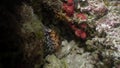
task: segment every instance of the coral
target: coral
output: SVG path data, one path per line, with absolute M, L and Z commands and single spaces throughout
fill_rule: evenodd
M 45 44 L 44 48 L 45 52 L 46 55 L 50 54 L 54 52 L 54 45 L 53 41 L 50 36 L 49 34 L 50 34 L 51 29 L 50 29 L 46 27 L 44 29 L 46 38 L 45 36 Z
M 6 62 L 9 68 L 9 65 L 14 63 L 13 59 L 15 59 L 17 63 L 18 67 L 25 68 L 43 68 L 55 68 L 109 68 L 113 67 L 114 68 L 119 66 L 120 64 L 120 28 L 119 23 L 120 25 L 119 13 L 118 9 L 116 9 L 120 7 L 106 6 L 105 3 L 101 0 L 83 0 L 79 2 L 78 1 L 78 0 L 74 3 L 73 4 L 73 0 L 70 0 L 62 2 L 59 0 L 34 0 L 31 4 L 27 4 L 23 2 L 14 4 L 15 6 L 13 8 L 5 6 L 5 8 L 2 7 L 0 13 L 1 11 L 0 18 L 1 17 L 0 21 L 3 22 L 0 27 L 1 27 L 1 33 L 7 35 L 3 35 L 2 40 L 0 40 L 3 43 L 8 46 L 13 44 L 15 48 L 14 47 L 13 49 L 11 45 L 7 50 L 6 46 L 3 47 L 8 51 L 8 53 L 4 53 L 1 55 L 5 55 L 0 57 L 0 60 L 5 63 Z M 21 58 L 21 56 L 19 56 L 22 51 L 22 55 L 23 59 L 19 61 L 22 63 L 22 62 L 25 64 L 19 64 L 17 58 Z M 59 39 L 58 40 L 59 33 L 61 33 L 60 37 L 62 38 L 62 45 L 57 43 L 61 43 Z M 15 51 L 19 50 L 19 47 L 22 48 L 20 52 L 14 52 L 15 49 Z M 9 60 L 13 63 L 8 64 Z M 9 49 L 14 50 L 9 52 L 9 50 Z M 43 62 L 44 60 L 45 64 L 43 66 Z M 56 17 L 57 16 L 60 18 L 56 19 Z M 12 10 L 14 9 L 12 8 L 17 9 L 18 10 Z M 96 27 L 96 30 L 92 29 Z M 10 55 L 10 59 L 9 59 L 8 55 Z M 4 61 L 5 58 L 8 61 Z M 1 68 L 3 66 L 1 65 L 0 65 Z M 19 6 L 15 5 L 19 4 Z M 5 19 L 4 21 L 1 19 Z M 5 23 L 8 22 L 7 24 Z
M 104 16 L 106 14 L 107 14 L 108 9 L 103 0 L 87 0 L 88 5 L 84 7 L 82 7 L 81 6 L 80 11 L 84 12 L 88 12 L 88 10 L 90 14 L 94 16 L 95 19 L 99 17 Z
M 84 15 L 86 14 L 82 14 L 80 13 L 76 15 L 78 19 L 79 18 L 82 20 L 86 20 L 88 18 Z
M 62 45 L 62 49 L 57 52 L 56 55 L 58 58 L 62 58 L 63 57 L 70 53 L 70 52 L 72 48 L 74 44 L 75 46 L 75 42 L 73 41 L 69 42 L 66 40 L 64 41 L 63 41 L 61 45 Z
M 63 9 L 66 13 L 66 15 L 70 17 L 73 16 L 74 12 L 74 1 L 72 0 L 68 0 L 67 3 L 63 3 Z
M 97 61 L 98 60 L 98 56 L 97 53 L 91 54 L 89 53 L 91 52 L 84 52 L 84 48 L 80 48 L 76 46 L 79 44 L 77 44 L 73 41 L 67 42 L 69 41 L 65 40 L 61 42 L 63 43 L 62 44 L 63 46 L 61 51 L 56 53 L 55 55 L 50 55 L 46 57 L 46 62 L 47 60 L 48 64 L 46 63 L 44 67 L 45 68 L 49 68 L 47 67 L 51 68 L 55 68 L 53 67 L 60 68 L 58 67 L 65 68 L 74 68 L 72 67 L 79 68 L 94 68 L 95 66 L 94 65 Z
M 75 4 L 74 2 L 75 10 L 69 8 L 72 10 L 66 10 L 70 7 L 69 6 L 64 0 L 65 4 L 63 2 L 63 10 L 65 10 L 58 15 L 62 15 L 61 16 L 66 19 L 62 19 L 62 22 L 63 20 L 65 24 L 66 22 L 71 29 L 76 37 L 82 39 L 82 40 L 77 39 L 78 42 L 75 41 L 75 39 L 74 37 L 74 41 L 68 41 L 64 38 L 65 40 L 62 41 L 62 45 L 60 50 L 51 55 L 47 56 L 48 57 L 44 59 L 49 62 L 45 64 L 44 68 L 48 67 L 48 66 L 52 68 L 53 67 L 55 67 L 54 65 L 55 63 L 56 65 L 56 68 L 58 67 L 65 68 L 117 68 L 120 64 L 120 43 L 120 38 L 119 40 L 120 34 L 120 28 L 119 24 L 120 21 L 119 10 L 117 6 L 112 7 L 107 5 L 107 7 L 103 0 L 87 0 L 88 4 L 88 5 L 83 7 L 82 5 L 82 1 L 79 2 L 76 0 L 76 3 Z M 74 13 L 69 13 L 68 11 L 74 11 Z M 53 59 L 51 62 L 51 57 L 56 59 Z M 73 0 L 67 0 L 71 2 Z M 76 4 L 77 4 L 77 6 L 78 8 L 76 8 Z M 81 21 L 83 19 L 86 21 Z M 57 61 L 59 62 L 57 64 L 56 60 Z M 53 64 L 51 63 L 55 62 L 54 64 Z M 83 40 L 84 42 L 82 42 Z M 70 17 L 69 15 L 70 14 Z M 73 14 L 75 15 L 72 15 Z M 84 40 L 85 38 L 85 41 Z
M 118 50 L 116 51 L 117 50 L 113 51 L 113 53 L 112 53 L 108 53 L 112 55 L 113 54 L 113 56 L 118 57 L 120 57 L 119 50 L 119 44 L 120 46 L 119 42 L 120 44 L 119 40 L 120 34 L 119 33 L 120 25 L 119 27 L 120 21 L 120 17 L 119 19 L 120 15 L 119 17 L 119 11 L 118 10 L 120 9 L 116 9 L 118 8 L 114 6 L 114 8 L 110 9 L 110 12 L 105 16 L 106 17 L 101 19 L 96 23 L 98 24 L 96 28 L 97 31 L 98 29 L 98 32 L 104 31 L 107 35 L 105 39 L 106 39 L 105 42 L 107 42 L 103 44 L 107 46 L 112 46 L 112 48 L 116 48 Z
M 109 30 L 110 29 L 117 25 L 119 25 L 120 19 L 119 10 L 118 12 L 119 8 L 118 10 L 116 6 L 116 11 L 114 6 L 112 9 L 108 9 L 110 10 L 108 14 L 102 18 L 98 20 L 96 24 L 97 24 L 97 26 L 96 31 L 97 29 L 100 33 L 103 29 L 105 32 L 108 32 Z M 114 9 L 113 10 L 113 8 L 114 8 Z
M 44 27 L 40 19 L 38 19 L 37 15 L 35 15 L 33 10 L 32 7 L 24 3 L 23 3 L 17 11 L 19 11 L 19 14 L 21 17 L 20 23 L 22 23 L 21 26 L 21 31 L 20 36 L 24 38 L 21 40 L 25 41 L 22 43 L 25 44 L 21 47 L 23 47 L 24 55 L 23 53 L 24 60 L 25 62 L 23 63 L 27 64 L 29 64 L 27 65 L 33 67 L 37 64 L 42 65 L 44 54 L 43 46 L 44 36 L 44 32 L 43 27 Z
M 35 65 L 38 64 L 41 66 L 43 63 L 43 58 L 44 54 L 43 47 L 43 41 L 44 37 L 43 26 L 41 21 L 34 12 L 32 6 L 28 5 L 27 1 L 31 1 L 29 0 L 15 0 L 11 1 L 7 0 L 4 0 L 0 1 L 1 4 L 0 9 L 1 10 L 0 13 L 0 25 L 1 31 L 0 29 L 1 35 L 0 42 L 2 45 L 1 44 L 0 61 L 0 68 L 34 68 Z
M 79 29 L 75 31 L 75 35 L 78 37 L 83 38 L 81 39 L 86 39 L 87 35 L 85 31 Z
M 60 12 L 62 7 L 61 8 L 62 2 L 59 0 L 44 0 L 43 3 L 43 4 L 47 6 L 46 8 L 49 7 L 49 9 L 52 9 L 56 12 Z
M 44 30 L 45 40 L 44 39 L 45 43 L 44 47 L 45 53 L 46 55 L 51 54 L 58 50 L 59 50 L 59 49 L 61 45 L 60 39 L 57 33 L 53 30 L 49 28 L 44 26 Z

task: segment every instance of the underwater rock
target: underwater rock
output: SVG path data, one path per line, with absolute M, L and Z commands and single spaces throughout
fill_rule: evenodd
M 65 56 L 70 53 L 70 52 L 72 48 L 75 44 L 75 42 L 73 41 L 68 42 L 66 39 L 64 42 L 63 40 L 61 45 L 62 45 L 61 51 L 60 49 L 59 51 L 55 53 L 58 58 L 61 58 Z
M 119 28 L 120 30 L 120 24 L 119 26 L 120 22 L 120 17 L 119 12 L 120 14 L 119 9 L 117 6 L 112 6 L 112 8 L 109 8 L 110 12 L 104 17 L 99 20 L 98 20 L 96 24 L 97 24 L 96 30 L 100 33 L 102 32 L 100 31 L 104 31 L 105 32 L 107 36 L 105 37 L 104 44 L 102 41 L 101 43 L 107 46 L 110 46 L 112 50 L 113 49 L 116 49 L 114 50 L 111 52 L 112 51 L 107 51 L 107 56 L 108 54 L 108 53 L 116 57 L 120 57 L 120 53 L 118 52 L 120 52 L 119 47 L 120 49 L 119 44 L 120 46 L 119 42 L 120 43 L 119 37 L 120 39 L 120 35 L 119 32 L 120 34 Z
M 94 68 L 94 64 L 96 63 L 96 60 L 98 60 L 98 56 L 93 54 L 92 56 L 89 52 L 84 52 L 84 49 L 83 48 L 79 48 L 75 42 L 71 41 L 72 42 L 63 41 L 62 45 L 63 44 L 64 45 L 61 50 L 64 50 L 60 52 L 58 52 L 58 53 L 54 55 L 55 54 L 47 56 L 46 61 L 47 61 L 49 62 L 45 64 L 44 68 L 50 67 L 48 68 L 54 68 L 56 65 L 56 68 L 60 68 L 58 67 L 65 68 Z
M 96 23 L 97 25 L 96 29 L 98 31 L 101 32 L 102 30 L 106 32 L 108 32 L 109 31 L 109 29 L 114 28 L 117 25 L 119 26 L 120 23 L 120 15 L 119 15 L 119 9 L 117 7 L 116 8 L 114 7 L 112 9 L 110 9 L 110 12 L 105 16 L 103 18 L 99 19 Z M 113 9 L 114 8 L 114 9 Z
M 43 43 L 44 35 L 42 23 L 41 21 L 34 12 L 33 8 L 25 2 L 31 0 L 15 0 L 11 1 L 7 0 L 2 0 L 0 3 L 1 3 L 0 10 L 0 29 L 1 27 L 0 33 L 1 31 L 0 43 L 4 45 L 1 45 L 0 62 L 0 68 L 34 68 L 35 65 L 38 64 L 41 66 L 43 63 L 43 55 L 44 57 L 43 48 Z
M 64 59 L 68 64 L 68 68 L 75 68 L 73 67 L 78 68 L 93 68 L 95 66 L 93 65 L 94 63 L 95 62 L 90 59 L 93 57 L 89 56 L 89 53 L 85 53 L 81 55 L 73 53 L 71 54 L 70 54 L 65 58 Z
M 104 16 L 107 12 L 108 10 L 103 0 L 87 0 L 88 4 L 89 5 L 85 7 L 81 7 L 80 11 L 81 10 L 83 12 L 89 11 L 90 13 L 91 14 L 97 16 Z
M 21 16 L 21 21 L 19 22 L 23 24 L 19 24 L 21 25 L 21 32 L 20 34 L 23 39 L 21 40 L 23 40 L 23 44 L 25 44 L 21 47 L 23 47 L 24 55 L 23 54 L 24 58 L 24 61 L 26 62 L 23 62 L 29 66 L 29 64 L 32 68 L 33 67 L 37 64 L 39 64 L 39 66 L 41 66 L 43 61 L 44 53 L 43 46 L 44 36 L 43 25 L 41 21 L 37 16 L 38 15 L 35 15 L 33 10 L 32 7 L 26 4 L 24 4 L 16 11 L 19 11 L 19 15 Z
M 54 55 L 48 55 L 46 58 L 46 62 L 47 62 L 49 63 L 45 64 L 43 68 L 64 68 L 62 65 L 61 61 Z
M 62 2 L 59 0 L 44 0 L 43 3 L 44 5 L 48 5 L 47 6 L 46 8 L 51 7 L 48 9 L 52 9 L 56 12 L 60 12 L 62 8 L 61 5 L 62 7 Z
M 120 34 L 120 28 L 119 23 L 120 21 L 119 16 L 120 18 L 118 9 L 115 9 L 119 7 L 117 7 L 111 8 L 105 5 L 105 3 L 101 0 L 88 0 L 89 4 L 88 6 L 84 7 L 80 7 L 81 12 L 83 12 L 84 13 L 84 9 L 86 10 L 87 8 L 87 12 L 85 12 L 86 14 L 88 11 L 88 20 L 90 16 L 90 20 L 86 21 L 85 22 L 89 25 L 88 23 L 90 23 L 95 28 L 97 29 L 93 31 L 94 33 L 95 31 L 95 35 L 91 37 L 86 39 L 86 43 L 85 44 L 80 40 L 79 44 L 74 41 L 74 43 L 68 42 L 66 41 L 68 40 L 62 41 L 62 45 L 60 50 L 54 54 L 47 56 L 47 58 L 50 57 L 55 57 L 54 61 L 48 62 L 51 64 L 51 63 L 59 60 L 58 64 L 60 65 L 56 65 L 62 68 L 105 68 L 116 67 L 116 65 L 119 65 L 115 62 L 119 62 L 120 54 L 120 38 L 119 40 Z M 70 27 L 75 33 L 76 36 L 81 37 L 83 35 L 83 38 L 87 38 L 86 37 L 87 32 L 84 32 L 80 31 L 80 30 L 84 29 L 82 30 L 88 31 L 86 25 L 80 25 L 79 27 L 78 22 L 76 25 L 76 21 L 71 21 L 73 22 L 68 22 Z M 44 66 L 48 66 L 52 68 L 53 66 L 54 65 L 50 65 L 50 66 L 47 64 Z M 89 31 L 90 31 L 92 35 L 92 31 L 93 30 L 88 30 Z M 81 15 L 78 15 L 78 17 L 80 16 L 81 18 Z M 79 45 L 83 45 L 84 46 L 79 46 Z M 83 17 L 84 19 L 87 17 Z M 87 35 L 88 37 L 91 35 Z M 74 12 L 77 13 L 77 12 L 78 11 Z M 79 39 L 76 40 L 79 41 Z M 45 59 L 47 60 L 49 59 Z M 89 27 L 88 28 L 89 29 Z

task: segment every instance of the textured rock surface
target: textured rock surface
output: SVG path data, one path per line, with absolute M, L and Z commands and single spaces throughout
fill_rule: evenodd
M 45 68 L 49 68 L 47 67 L 54 68 L 56 65 L 56 68 L 60 68 L 58 67 L 65 68 L 119 68 L 120 62 L 120 38 L 119 40 L 120 34 L 120 25 L 119 7 L 118 9 L 119 5 L 118 6 L 114 6 L 110 4 L 105 5 L 106 3 L 104 5 L 108 12 L 102 15 L 98 15 L 91 12 L 92 13 L 89 17 L 91 17 L 91 18 L 87 20 L 93 25 L 96 25 L 96 31 L 94 37 L 87 40 L 86 40 L 85 44 L 79 43 L 75 41 L 68 41 L 66 40 L 62 41 L 62 45 L 61 50 L 57 52 L 54 54 L 47 56 L 45 59 L 47 62 L 44 67 Z M 95 3 L 97 3 L 93 0 L 90 1 Z M 97 7 L 100 8 L 100 6 Z M 93 16 L 90 16 L 92 15 L 93 13 Z M 97 15 L 98 17 L 98 18 L 96 17 Z M 99 11 L 98 9 L 97 11 Z M 98 0 L 95 0 L 96 1 Z M 59 62 L 56 62 L 57 61 Z
M 65 21 L 56 19 L 56 13 L 61 11 L 61 8 L 62 2 L 59 0 L 16 0 L 5 2 L 8 0 L 3 0 L 5 1 L 0 2 L 1 6 L 0 7 L 0 34 L 1 32 L 0 39 L 0 68 L 52 68 L 119 68 L 120 64 L 120 19 L 119 4 L 118 6 L 114 6 L 110 4 L 106 3 L 104 4 L 102 0 L 89 0 L 89 5 L 86 6 L 88 7 L 81 7 L 79 11 L 83 12 L 87 12 L 88 16 L 87 24 L 88 23 L 90 23 L 90 27 L 92 27 L 96 28 L 96 32 L 93 28 L 93 30 L 89 29 L 90 28 L 84 30 L 88 31 L 88 35 L 89 34 L 87 39 L 85 40 L 77 39 L 74 35 L 73 31 L 69 28 Z M 57 52 L 53 53 L 52 53 L 55 48 L 52 46 L 54 46 L 53 41 L 49 41 L 51 40 L 50 35 L 46 36 L 45 36 L 44 31 L 43 25 L 48 26 L 46 27 L 54 29 L 60 34 L 62 38 L 62 44 Z M 52 54 L 50 55 L 46 54 L 46 51 Z M 61 13 L 61 18 L 66 18 L 62 16 L 62 14 Z M 54 33 L 55 38 L 52 39 L 56 39 L 56 35 Z M 46 37 L 47 41 L 46 42 L 44 37 Z M 108 11 L 108 13 L 105 12 Z M 30 2 L 29 4 L 27 3 Z M 99 12 L 98 14 L 96 13 Z
M 0 39 L 0 56 L 0 68 L 35 68 L 33 67 L 37 64 L 39 64 L 39 66 L 41 66 L 43 58 L 43 38 L 44 40 L 43 30 L 41 22 L 34 13 L 34 12 L 31 6 L 30 6 L 26 3 L 27 1 L 20 0 L 16 0 L 10 1 L 5 0 L 0 2 L 2 3 L 0 7 L 0 30 L 1 34 Z
M 32 7 L 25 4 L 23 4 L 20 8 L 22 9 L 19 9 L 21 17 L 22 17 L 21 23 L 24 23 L 22 24 L 21 25 L 21 36 L 23 37 L 24 43 L 23 41 L 24 45 L 23 47 L 24 47 L 23 51 L 25 52 L 24 55 L 25 59 L 23 60 L 26 60 L 26 63 L 34 67 L 36 64 L 40 64 L 41 65 L 43 58 L 44 54 L 43 56 L 43 43 L 44 37 L 43 26 L 41 20 L 38 19 L 36 15 L 35 15 L 33 10 Z
M 44 68 L 56 68 L 54 67 L 59 68 L 92 68 L 95 66 L 92 64 L 95 64 L 98 57 L 97 55 L 90 55 L 90 53 L 88 52 L 84 52 L 84 49 L 82 48 L 77 47 L 78 44 L 74 44 L 76 43 L 73 41 L 67 42 L 66 40 L 62 42 L 64 47 L 63 46 L 61 52 L 57 52 L 59 53 L 55 55 L 57 56 L 53 55 L 50 55 L 46 57 L 46 61 L 49 63 L 45 65 Z M 65 49 L 67 50 L 64 50 Z

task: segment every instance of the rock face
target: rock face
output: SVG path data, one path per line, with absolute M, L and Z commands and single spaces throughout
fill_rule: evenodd
M 60 52 L 59 52 L 54 55 L 50 55 L 46 57 L 46 61 L 49 62 L 45 64 L 44 68 L 94 68 L 94 65 L 92 64 L 95 64 L 97 59 L 98 59 L 98 58 L 97 54 L 92 55 L 91 56 L 89 52 L 84 52 L 84 49 L 82 48 L 77 47 L 78 43 L 77 45 L 74 41 L 67 42 L 69 41 L 64 40 L 63 42 L 62 40 L 62 44 L 63 46 Z
M 94 25 L 95 25 L 96 31 L 94 30 L 96 33 L 93 38 L 87 39 L 85 42 L 85 44 L 82 44 L 81 40 L 79 40 L 79 43 L 75 41 L 67 41 L 67 39 L 63 41 L 62 42 L 62 46 L 60 50 L 61 51 L 56 52 L 55 54 L 49 55 L 45 58 L 46 62 L 44 66 L 44 68 L 119 68 L 120 64 L 120 41 L 119 36 L 120 38 L 120 20 L 119 9 L 119 5 L 113 6 L 114 5 L 110 5 L 108 6 L 103 3 L 103 0 L 101 4 L 104 4 L 104 6 L 100 5 L 102 6 L 99 5 L 100 3 L 96 6 L 99 8 L 94 8 L 96 5 L 93 7 L 92 5 L 91 15 L 88 16 L 91 16 L 93 14 L 92 18 L 89 20 L 88 19 L 89 23 L 93 23 L 91 24 Z M 92 3 L 98 4 L 96 3 L 102 0 L 100 0 L 88 0 Z M 99 13 L 96 14 L 96 12 L 94 13 L 93 11 L 95 10 L 100 11 L 100 14 Z M 83 11 L 85 11 L 86 8 L 82 7 Z M 101 14 L 101 13 L 105 12 L 106 11 L 108 12 L 104 14 Z M 106 10 L 104 12 L 104 9 Z M 103 11 L 101 11 L 102 9 Z M 104 7 L 105 5 L 105 8 Z M 91 20 L 91 22 L 90 21 Z
M 62 5 L 63 5 L 62 1 L 65 2 L 67 1 L 53 0 L 14 0 L 10 1 L 6 0 L 1 0 L 3 1 L 0 1 L 1 6 L 0 7 L 0 38 L 0 68 L 116 68 L 120 66 L 120 28 L 119 24 L 120 20 L 119 9 L 115 9 L 119 7 L 119 5 L 116 7 L 111 7 L 113 8 L 107 6 L 102 2 L 105 0 L 82 0 L 76 5 L 74 6 L 80 7 L 74 10 L 72 8 L 72 12 L 78 11 L 79 12 L 85 13 L 88 18 L 86 22 L 89 27 L 81 26 L 83 25 L 77 26 L 81 23 L 74 22 L 70 24 L 68 24 L 71 20 L 69 21 L 69 17 L 66 17 L 64 10 L 62 13 Z M 73 30 L 70 28 L 74 28 L 74 24 L 77 27 L 79 27 L 87 32 L 84 34 L 88 34 L 86 39 L 84 40 L 76 37 Z M 85 7 L 79 5 L 85 4 L 87 1 L 89 5 Z M 82 33 L 83 32 L 77 31 L 76 34 L 78 35 Z M 62 44 L 61 40 L 59 40 L 59 35 L 61 39 L 62 37 Z M 70 2 L 74 0 L 68 0 Z M 67 19 L 68 19 L 68 21 L 63 21 Z M 77 4 L 78 0 L 76 0 Z M 88 28 L 86 29 L 83 28 Z
M 34 9 L 33 11 L 32 7 L 27 4 L 28 1 L 24 0 L 15 0 L 8 2 L 10 1 L 5 0 L 5 1 L 3 0 L 0 8 L 0 34 L 1 32 L 0 39 L 0 56 L 0 68 L 31 68 L 38 67 L 38 65 L 41 66 L 43 62 L 42 63 L 43 57 L 43 43 L 44 37 L 43 26 L 40 19 L 34 14 Z
M 42 22 L 42 17 L 41 10 L 43 6 L 43 2 L 46 7 L 47 7 L 51 9 L 51 7 L 54 6 L 54 8 L 56 8 L 60 9 L 60 6 L 56 6 L 58 2 L 58 0 L 56 2 L 52 2 L 52 0 L 50 0 L 50 2 L 44 0 L 44 3 L 43 0 L 37 0 L 33 1 L 29 0 L 14 0 L 10 1 L 6 0 L 1 0 L 3 1 L 0 1 L 1 6 L 0 7 L 0 34 L 1 32 L 0 39 L 0 58 L 0 68 L 34 68 L 41 68 L 41 66 L 43 63 L 43 57 L 45 56 L 44 53 L 44 49 L 48 50 L 42 46 L 46 45 L 45 44 L 44 39 L 44 30 Z M 52 6 L 50 5 L 52 4 Z
M 32 7 L 25 4 L 23 4 L 20 8 L 22 9 L 19 9 L 21 17 L 22 17 L 21 23 L 23 23 L 21 26 L 21 36 L 23 37 L 24 43 L 23 41 L 24 45 L 23 47 L 24 47 L 23 51 L 25 52 L 24 55 L 25 59 L 27 62 L 27 64 L 29 64 L 33 66 L 33 67 L 37 64 L 41 65 L 40 64 L 42 63 L 43 55 L 44 57 L 43 52 L 43 46 L 44 34 L 42 22 L 38 19 L 36 15 L 35 15 L 33 10 Z

